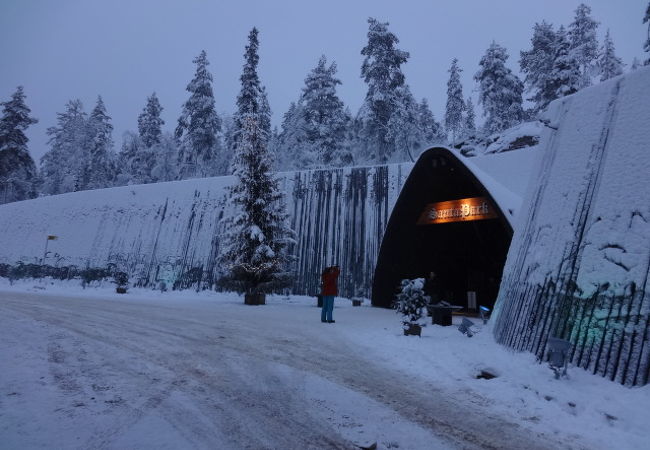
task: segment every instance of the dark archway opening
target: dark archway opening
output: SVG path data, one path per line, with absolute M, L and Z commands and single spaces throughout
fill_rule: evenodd
M 435 273 L 434 302 L 441 300 L 464 307 L 473 306 L 471 298 L 475 296 L 477 306 L 483 305 L 492 308 L 497 296 L 501 277 L 512 235 L 512 228 L 490 194 L 469 169 L 449 150 L 442 148 L 433 148 L 423 153 L 416 163 L 403 188 L 393 210 L 383 238 L 373 281 L 372 302 L 374 306 L 390 307 L 402 279 L 425 278 L 431 272 Z M 418 225 L 418 220 L 428 204 L 474 197 L 485 197 L 496 211 L 496 218 L 484 220 Z

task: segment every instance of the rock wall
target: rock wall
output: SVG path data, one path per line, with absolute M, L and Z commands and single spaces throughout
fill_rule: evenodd
M 650 371 L 650 230 L 650 102 L 648 98 L 650 68 L 643 68 L 552 103 L 546 118 L 547 129 L 542 138 L 542 159 L 525 197 L 508 256 L 494 315 L 494 333 L 497 341 L 514 348 L 533 352 L 542 360 L 546 358 L 548 337 L 559 337 L 571 341 L 570 359 L 573 364 L 626 385 L 643 385 L 648 383 Z
M 233 177 L 217 177 L 71 193 L 8 204 L 0 206 L 0 263 L 43 263 L 60 266 L 101 267 L 113 263 L 130 274 L 131 281 L 137 285 L 155 287 L 161 279 L 178 288 L 209 288 L 214 286 L 220 271 L 216 259 L 224 214 L 231 212 L 226 193 Z M 412 164 L 294 172 L 277 174 L 285 194 L 291 223 L 299 239 L 293 250 L 297 257 L 294 294 L 314 294 L 319 290 L 320 273 L 325 265 L 338 262 L 342 267 L 341 296 L 369 295 L 375 263 L 388 217 Z M 45 241 L 48 234 L 57 236 L 57 240 Z

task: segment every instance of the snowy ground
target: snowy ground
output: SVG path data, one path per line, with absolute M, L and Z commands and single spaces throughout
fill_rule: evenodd
M 83 291 L 77 286 L 52 286 L 42 281 L 24 282 L 12 286 L 0 279 L 0 448 L 17 449 L 42 448 L 215 448 L 290 449 L 351 448 L 376 442 L 379 449 L 494 448 L 553 448 L 624 449 L 647 448 L 650 387 L 628 389 L 577 369 L 569 369 L 570 379 L 556 381 L 547 366 L 536 364 L 531 354 L 515 354 L 495 344 L 486 328 L 469 339 L 452 327 L 427 326 L 421 338 L 402 336 L 399 318 L 393 311 L 367 307 L 353 308 L 347 300 L 336 299 L 335 324 L 322 324 L 312 297 L 271 297 L 266 306 L 245 306 L 238 296 L 201 292 L 163 293 L 135 289 L 122 296 L 111 293 L 111 285 Z M 476 378 L 482 369 L 499 375 L 489 380 Z

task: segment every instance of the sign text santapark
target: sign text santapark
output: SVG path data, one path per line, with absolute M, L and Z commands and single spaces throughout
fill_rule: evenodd
M 456 222 L 481 220 L 497 218 L 496 210 L 489 201 L 484 197 L 468 198 L 427 204 L 417 223 L 419 225 L 436 224 Z

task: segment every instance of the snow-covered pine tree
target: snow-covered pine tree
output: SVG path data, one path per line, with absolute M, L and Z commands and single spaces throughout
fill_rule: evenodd
M 306 139 L 309 145 L 317 151 L 317 165 L 326 167 L 342 165 L 341 154 L 344 143 L 346 120 L 344 105 L 337 95 L 336 86 L 342 82 L 335 77 L 337 69 L 336 63 L 332 62 L 328 67 L 326 57 L 322 55 L 316 67 L 306 77 L 301 100 L 301 108 L 304 115 Z
M 153 160 L 153 165 L 150 172 L 151 182 L 159 182 L 170 181 L 178 179 L 178 148 L 177 141 L 172 134 L 164 131 L 159 142 L 150 148 Z M 219 173 L 224 173 L 224 169 Z
M 361 75 L 368 86 L 368 90 L 359 114 L 363 126 L 360 135 L 365 147 L 361 150 L 362 158 L 371 162 L 384 163 L 390 160 L 392 154 L 395 150 L 395 143 L 387 139 L 388 129 L 388 124 L 394 112 L 399 108 L 397 95 L 399 87 L 405 85 L 405 78 L 400 66 L 409 59 L 409 53 L 398 49 L 396 45 L 399 41 L 395 34 L 388 31 L 388 23 L 382 23 L 373 18 L 369 18 L 368 43 L 360 53 L 365 57 L 361 69 Z
M 237 182 L 230 188 L 231 200 L 237 210 L 234 217 L 226 219 L 227 224 L 220 256 L 221 261 L 228 273 L 222 280 L 223 286 L 249 295 L 269 292 L 288 285 L 290 281 L 288 245 L 293 242 L 293 232 L 288 228 L 283 196 L 271 171 L 273 163 L 267 147 L 268 139 L 267 132 L 258 125 L 259 111 L 249 113 L 240 118 L 242 127 L 232 165 Z
M 160 117 L 163 109 L 154 91 L 151 96 L 147 98 L 147 102 L 142 112 L 138 118 L 138 129 L 140 138 L 146 148 L 150 147 L 160 142 L 162 134 L 162 125 L 166 122 Z
M 81 189 L 95 189 L 108 187 L 112 184 L 115 174 L 115 165 L 114 161 L 112 133 L 113 127 L 110 122 L 111 118 L 107 113 L 104 102 L 99 95 L 96 105 L 91 113 L 87 123 L 89 136 L 89 155 L 82 184 Z
M 423 144 L 424 139 L 422 133 L 423 130 L 419 127 L 419 106 L 410 91 L 409 86 L 405 84 L 396 88 L 394 94 L 396 108 L 393 111 L 387 126 L 388 133 L 386 135 L 386 139 L 395 144 L 391 156 L 387 162 L 400 162 L 407 161 L 414 162 L 418 156 L 416 152 Z
M 526 87 L 526 91 L 534 93 L 528 100 L 535 103 L 534 110 L 538 112 L 545 108 L 550 102 L 556 98 L 555 93 L 550 85 L 549 81 L 553 68 L 553 64 L 556 52 L 556 35 L 551 24 L 543 22 L 534 24 L 533 36 L 531 39 L 531 49 L 526 51 L 520 51 L 520 61 L 519 61 L 521 72 L 525 74 L 524 82 Z
M 123 135 L 122 146 L 117 156 L 116 171 L 116 176 L 115 185 L 121 186 L 141 183 L 136 166 L 136 162 L 144 145 L 139 135 L 131 131 L 126 131 Z
M 43 155 L 40 161 L 41 166 L 42 192 L 46 194 L 57 194 L 76 191 L 82 188 L 82 181 L 89 162 L 89 149 L 87 119 L 81 101 L 77 99 L 67 102 L 65 113 L 57 113 L 57 126 L 48 128 L 47 133 L 50 138 L 48 142 L 51 149 Z
M 648 59 L 645 60 L 643 64 L 649 67 L 650 63 L 650 2 L 648 2 L 648 6 L 645 11 L 645 15 L 643 18 L 643 23 L 647 23 L 648 25 L 648 36 L 645 41 L 643 45 L 643 51 L 645 51 L 648 55 Z
M 317 148 L 311 145 L 308 140 L 307 133 L 307 123 L 301 98 L 298 102 L 292 102 L 289 107 L 288 111 L 284 114 L 281 126 L 281 131 L 278 137 L 278 156 L 277 166 L 279 170 L 300 170 L 315 167 L 318 163 L 318 153 Z
M 27 147 L 28 139 L 25 132 L 29 126 L 38 122 L 35 118 L 30 116 L 31 110 L 25 103 L 25 96 L 23 87 L 19 86 L 8 101 L 0 103 L 2 107 L 2 116 L 0 120 L 0 204 L 37 197 L 38 177 L 36 167 Z
M 465 104 L 465 114 L 463 124 L 463 136 L 466 137 L 472 136 L 476 134 L 475 115 L 473 103 L 470 97 L 468 97 Z
M 445 117 L 445 127 L 448 136 L 453 144 L 460 135 L 462 128 L 462 118 L 465 106 L 460 77 L 462 70 L 458 66 L 458 58 L 453 58 L 450 69 L 448 71 L 450 75 L 447 84 L 447 97 Z
M 604 81 L 616 76 L 623 74 L 623 64 L 622 59 L 616 56 L 613 40 L 611 38 L 609 28 L 606 33 L 597 64 L 600 71 L 600 81 Z
M 578 62 L 570 48 L 570 44 L 566 31 L 562 25 L 556 33 L 556 53 L 552 71 L 549 80 L 550 86 L 556 98 L 558 98 L 575 93 L 580 89 L 582 77 Z
M 163 134 L 161 126 L 165 123 L 160 116 L 163 108 L 154 92 L 147 100 L 146 104 L 138 118 L 138 135 L 128 131 L 124 135 L 123 144 L 118 160 L 118 170 L 117 185 L 143 184 L 178 179 L 178 155 L 177 142 L 170 134 Z
M 641 68 L 641 64 L 638 58 L 636 57 L 634 57 L 630 65 L 630 71 L 632 71 L 637 70 L 640 66 Z
M 206 67 L 210 64 L 204 49 L 193 61 L 196 65 L 195 76 L 187 86 L 186 90 L 190 92 L 190 96 L 185 103 L 175 131 L 176 138 L 180 140 L 179 151 L 179 179 L 212 176 L 217 175 L 217 167 L 224 162 L 217 161 L 222 156 L 218 134 L 221 130 L 221 121 L 215 109 L 215 102 L 212 87 L 212 76 Z
M 598 55 L 598 44 L 596 36 L 596 31 L 599 23 L 591 17 L 591 8 L 582 2 L 575 11 L 574 21 L 569 26 L 569 31 L 568 31 L 572 55 L 578 63 L 581 77 L 579 90 L 592 84 L 592 76 L 595 72 Z
M 262 132 L 259 139 L 266 139 L 262 143 L 266 149 L 270 136 L 271 112 L 265 89 L 261 83 L 257 71 L 259 60 L 258 52 L 259 48 L 258 30 L 254 27 L 250 32 L 248 38 L 248 44 L 245 48 L 244 56 L 245 60 L 240 78 L 241 88 L 237 98 L 237 110 L 233 117 L 233 125 L 230 152 L 236 153 L 243 135 L 245 123 L 249 117 L 253 117 L 257 126 Z M 234 156 L 230 167 L 230 172 L 234 172 Z
M 422 144 L 418 149 L 421 151 L 436 144 L 446 144 L 446 137 L 442 126 L 436 119 L 430 108 L 427 100 L 423 98 L 418 106 L 418 126 L 421 132 Z
M 523 84 L 519 79 L 505 64 L 509 56 L 506 49 L 493 42 L 479 62 L 480 68 L 474 77 L 479 84 L 479 101 L 482 105 L 486 119 L 484 127 L 489 134 L 502 131 L 521 122 L 524 116 L 522 95 L 523 89 Z
M 120 186 L 124 185 L 145 184 L 156 181 L 152 175 L 152 170 L 155 164 L 155 151 L 160 144 L 155 144 L 151 147 L 147 147 L 139 134 L 128 131 L 124 133 L 122 147 L 117 157 L 117 172 L 115 184 Z

